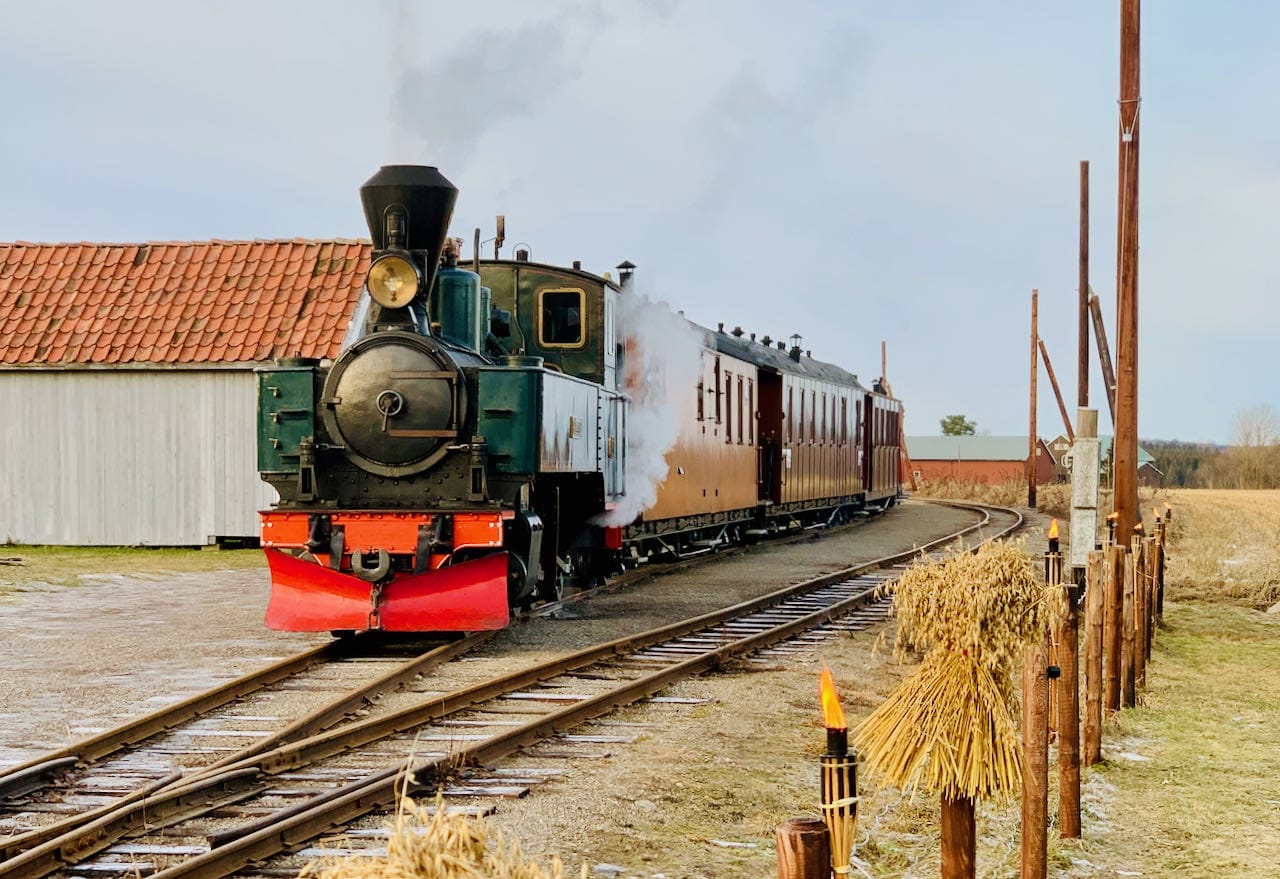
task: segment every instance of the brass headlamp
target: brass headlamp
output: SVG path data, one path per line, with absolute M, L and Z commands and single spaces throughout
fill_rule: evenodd
M 372 299 L 384 308 L 401 308 L 406 306 L 414 299 L 422 285 L 420 272 L 407 256 L 393 253 L 381 256 L 374 261 L 367 276 L 366 285 Z

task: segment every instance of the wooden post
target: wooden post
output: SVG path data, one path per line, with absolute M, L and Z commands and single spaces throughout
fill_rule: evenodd
M 1155 537 L 1147 537 L 1147 550 L 1144 556 L 1147 560 L 1147 636 L 1143 643 L 1143 649 L 1147 657 L 1147 661 L 1151 661 L 1151 642 L 1156 636 L 1156 570 L 1160 565 L 1160 541 Z
M 1089 161 L 1081 160 L 1080 166 L 1079 256 L 1078 287 L 1079 302 L 1078 311 L 1078 408 L 1089 407 L 1089 279 Z
M 1121 677 L 1121 702 L 1123 707 L 1132 707 L 1136 706 L 1134 657 L 1135 653 L 1135 564 L 1136 560 L 1134 552 L 1128 552 L 1122 568 L 1123 585 L 1122 598 L 1122 611 L 1119 618 L 1122 640 L 1119 665 Z M 1131 548 L 1137 550 L 1136 540 Z
M 1103 376 L 1111 420 L 1114 427 L 1116 417 L 1116 380 L 1104 323 L 1102 317 L 1099 300 L 1096 295 L 1091 295 L 1089 305 L 1095 339 L 1098 349 L 1100 365 Z
M 1067 438 L 1070 442 L 1074 442 L 1075 436 L 1063 398 L 1043 339 L 1039 338 L 1038 343 L 1040 354 L 1045 366 L 1047 375 L 1051 383 L 1064 425 Z
M 976 879 L 976 829 L 974 800 L 967 798 L 952 799 L 944 795 L 941 801 L 941 879 Z
M 1147 553 L 1147 541 L 1143 538 L 1134 537 L 1134 620 L 1135 640 L 1133 661 L 1134 667 L 1135 687 L 1145 687 L 1145 678 L 1148 600 Z
M 821 818 L 802 817 L 791 819 L 778 826 L 775 833 L 778 871 L 778 879 L 829 879 L 831 872 L 831 861 L 827 827 Z
M 1103 628 L 1105 579 L 1104 574 L 1104 552 L 1094 551 L 1089 554 L 1086 570 L 1085 609 L 1086 630 L 1085 637 L 1085 706 L 1081 760 L 1085 766 L 1093 766 L 1101 760 Z
M 1030 392 L 1030 419 L 1028 463 L 1027 467 L 1028 491 L 1028 507 L 1036 509 L 1037 471 L 1037 423 L 1038 335 L 1038 290 L 1033 289 L 1031 301 Z
M 1120 59 L 1117 248 L 1117 379 L 1112 481 L 1115 511 L 1119 514 L 1116 533 L 1127 539 L 1139 521 L 1137 481 L 1139 317 L 1138 265 L 1139 203 L 1140 0 L 1120 0 Z
M 1104 616 L 1104 658 L 1106 665 L 1105 690 L 1105 704 L 1108 712 L 1118 711 L 1121 706 L 1121 657 L 1123 646 L 1123 597 L 1127 550 L 1124 546 L 1117 544 L 1111 547 L 1106 580 L 1107 588 Z
M 1060 779 L 1059 784 L 1059 814 L 1060 834 L 1062 838 L 1079 838 L 1081 834 L 1080 795 L 1080 726 L 1079 703 L 1079 628 L 1078 609 L 1080 586 L 1074 583 L 1065 586 L 1067 606 L 1058 640 L 1060 676 L 1057 682 L 1058 696 L 1058 748 Z
M 1021 819 L 1022 832 L 1021 849 L 1021 879 L 1047 879 L 1047 833 L 1048 741 L 1047 737 L 1048 689 L 1046 645 L 1043 641 L 1025 649 L 1023 673 L 1023 738 L 1024 756 Z
M 1166 508 L 1165 517 L 1160 529 L 1160 541 L 1159 568 L 1157 574 L 1157 593 L 1156 612 L 1158 617 L 1162 619 L 1163 613 L 1165 578 L 1165 563 L 1168 539 L 1168 531 L 1172 516 L 1172 508 Z

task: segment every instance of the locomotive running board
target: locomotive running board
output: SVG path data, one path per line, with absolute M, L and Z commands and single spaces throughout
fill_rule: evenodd
M 265 618 L 266 626 L 276 630 L 295 631 L 369 630 L 426 632 L 494 630 L 504 628 L 509 620 L 507 594 L 508 554 L 500 553 L 419 574 L 399 576 L 382 588 L 376 616 L 371 616 L 370 584 L 354 576 L 270 548 L 265 550 L 271 574 L 271 595 Z

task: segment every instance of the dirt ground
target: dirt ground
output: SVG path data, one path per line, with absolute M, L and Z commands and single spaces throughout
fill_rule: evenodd
M 852 723 L 870 711 L 909 669 L 892 662 L 882 645 L 882 630 L 834 637 L 822 646 L 781 662 L 743 662 L 732 669 L 679 685 L 670 694 L 706 700 L 697 705 L 649 704 L 634 707 L 615 717 L 640 733 L 636 743 L 612 747 L 607 757 L 569 761 L 566 776 L 541 786 L 527 799 L 501 802 L 493 823 L 530 851 L 563 857 L 573 876 L 584 862 L 597 875 L 728 878 L 774 874 L 773 828 L 788 817 L 817 813 L 817 757 L 825 743 L 818 712 L 817 677 L 824 663 L 832 667 Z M 0 763 L 11 763 L 155 707 L 159 699 L 191 693 L 319 639 L 266 631 L 260 623 L 267 590 L 264 570 L 211 573 L 86 577 L 76 586 L 28 585 L 0 599 L 0 705 Z M 973 519 L 968 513 L 911 501 L 883 517 L 791 545 L 772 544 L 572 606 L 557 617 L 510 629 L 483 651 L 491 656 L 530 661 L 659 625 L 751 597 L 774 588 L 898 550 L 905 539 L 923 542 Z M 858 852 L 876 876 L 929 875 L 934 805 L 864 788 L 864 839 Z M 991 835 L 998 852 L 1012 847 L 1012 830 Z

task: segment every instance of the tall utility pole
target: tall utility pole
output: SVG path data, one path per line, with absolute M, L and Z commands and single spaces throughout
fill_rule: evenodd
M 1089 162 L 1083 159 L 1080 163 L 1080 196 L 1078 298 L 1078 408 L 1088 408 L 1089 388 L 1089 279 Z
M 1030 402 L 1029 449 L 1027 470 L 1028 484 L 1028 507 L 1035 510 L 1037 501 L 1036 492 L 1037 485 L 1036 481 L 1037 423 L 1037 387 L 1039 351 L 1038 344 L 1038 290 L 1033 290 L 1031 298 L 1030 382 Z
M 1138 212 L 1140 73 L 1139 61 L 1140 29 L 1140 0 L 1121 0 L 1119 131 L 1117 283 L 1117 382 L 1113 476 L 1114 508 L 1118 516 L 1116 538 L 1122 544 L 1128 541 L 1139 518 L 1137 488 L 1138 278 Z

